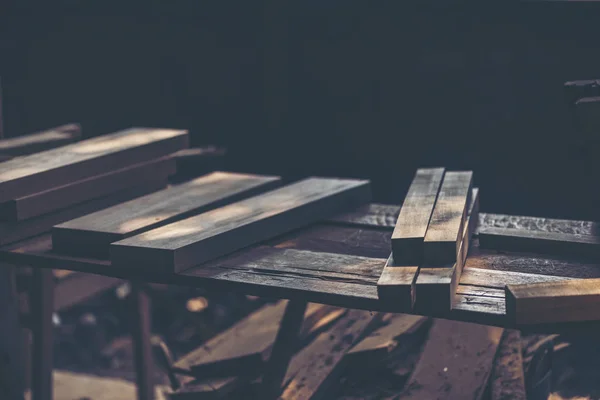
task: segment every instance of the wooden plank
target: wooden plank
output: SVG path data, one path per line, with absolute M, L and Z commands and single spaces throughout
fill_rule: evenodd
M 110 171 L 164 156 L 179 150 L 188 146 L 188 132 L 181 130 L 141 128 L 133 128 L 68 145 L 62 147 L 23 157 L 18 157 L 0 164 L 0 203 L 6 201 L 36 193 Z
M 566 256 L 597 260 L 600 256 L 600 236 L 534 231 L 505 228 L 487 227 L 479 230 L 479 243 L 482 248 L 486 248 L 511 251 L 553 254 L 561 256 Z
M 109 244 L 164 225 L 246 198 L 279 185 L 280 178 L 276 177 L 222 172 L 216 172 L 128 202 L 57 225 L 52 230 L 53 248 L 60 253 L 92 257 L 108 257 Z
M 444 264 L 456 262 L 458 255 L 460 242 L 470 200 L 473 173 L 469 171 L 460 172 L 452 171 L 445 174 L 431 218 L 424 241 L 424 263 L 429 265 Z
M 460 243 L 458 261 L 445 266 L 430 268 L 426 265 L 421 266 L 415 281 L 414 292 L 415 306 L 422 312 L 429 312 L 451 310 L 455 293 L 462 274 L 464 264 L 467 258 L 470 247 L 471 237 L 475 229 L 478 220 L 479 204 L 479 200 L 478 191 L 473 190 L 469 211 L 466 223 L 463 229 L 463 235 Z
M 533 231 L 551 232 L 568 234 L 595 235 L 599 233 L 600 229 L 597 223 L 592 221 L 557 219 L 537 217 L 511 215 L 487 213 L 480 213 L 480 217 L 478 226 L 483 229 L 489 227 L 506 228 Z
M 550 275 L 534 274 L 527 273 L 486 269 L 471 267 L 467 266 L 463 271 L 460 282 L 461 285 L 471 285 L 483 287 L 495 288 L 504 290 L 506 284 L 525 284 L 543 282 L 555 282 L 574 279 L 570 277 L 563 277 Z
M 53 328 L 52 316 L 54 311 L 53 299 L 54 301 L 54 278 L 51 270 L 43 269 L 35 269 L 33 272 L 33 284 L 30 292 L 33 320 L 32 326 L 33 340 L 32 383 L 32 400 L 52 400 L 53 386 L 52 376 L 53 366 Z
M 430 329 L 428 338 L 422 351 L 421 356 L 399 399 L 448 399 L 477 400 L 482 398 L 492 367 L 497 348 L 499 344 L 503 330 L 501 328 L 443 320 L 436 320 Z
M 55 225 L 83 215 L 103 209 L 128 200 L 154 192 L 163 188 L 167 185 L 167 181 L 153 178 L 149 180 L 140 182 L 137 185 L 110 195 L 87 201 L 68 208 L 27 220 L 18 222 L 0 223 L 0 245 L 4 245 L 28 238 L 49 231 Z
M 131 281 L 131 292 L 129 296 L 130 310 L 131 335 L 134 348 L 134 361 L 136 372 L 136 378 L 137 400 L 152 400 L 155 398 L 154 371 L 154 359 L 150 340 L 151 318 L 150 312 L 151 308 L 150 299 L 141 286 L 140 282 Z
M 396 223 L 399 213 L 401 207 L 397 205 L 393 205 L 370 203 L 370 204 L 360 207 L 355 210 L 335 215 L 327 219 L 328 222 L 353 226 L 360 226 L 381 228 L 386 230 L 395 228 Z
M 505 330 L 505 331 L 499 346 L 490 377 L 490 400 L 527 400 L 525 386 L 521 342 L 521 336 L 519 330 Z
M 511 322 L 521 325 L 566 322 L 591 321 L 600 319 L 600 279 L 584 279 L 582 280 L 568 280 L 557 282 L 549 282 L 506 286 L 506 305 L 507 317 Z
M 110 245 L 110 254 L 113 265 L 124 268 L 140 267 L 168 272 L 178 272 L 242 248 L 318 221 L 340 210 L 356 207 L 370 200 L 370 186 L 368 181 L 315 178 L 309 178 L 294 184 L 248 199 L 143 233 Z
M 167 180 L 169 176 L 175 173 L 175 161 L 167 157 L 162 159 L 152 161 L 121 169 L 76 182 L 5 202 L 0 205 L 0 220 L 13 222 L 25 220 L 62 209 L 96 198 L 109 195 L 136 185 L 138 182 L 146 180 L 150 177 L 154 179 Z
M 421 169 L 417 171 L 402 205 L 392 236 L 392 251 L 395 262 L 402 265 L 421 265 L 423 254 L 423 243 L 444 175 L 444 168 L 432 168 L 430 169 Z
M 345 356 L 349 349 L 362 338 L 371 326 L 379 320 L 381 316 L 366 311 L 354 310 L 349 310 L 347 314 L 328 330 L 320 334 L 316 339 L 294 356 L 285 378 L 286 386 L 281 397 L 285 399 L 312 399 L 329 398 L 332 387 L 343 371 L 347 363 Z
M 386 263 L 377 284 L 378 296 L 381 300 L 390 303 L 395 303 L 404 304 L 407 308 L 404 310 L 409 311 L 415 306 L 416 298 L 416 291 L 415 287 L 419 273 L 419 265 L 400 265 L 396 263 L 392 253 Z M 450 285 L 454 276 L 454 281 L 458 281 L 461 278 L 456 276 L 455 270 L 448 268 L 438 271 L 434 268 L 428 268 L 430 271 L 425 274 L 434 278 L 437 273 L 441 276 L 436 281 L 443 281 Z M 478 188 L 472 190 L 470 209 L 470 215 L 478 212 L 479 203 Z M 427 292 L 426 283 L 433 284 L 432 279 L 426 280 L 422 278 L 421 284 Z M 469 220 L 468 226 L 474 229 L 474 225 L 478 217 Z M 468 246 L 464 250 L 464 258 L 468 252 Z M 450 274 L 446 279 L 442 279 L 446 274 Z M 468 233 L 467 229 L 464 233 Z
M 13 156 L 21 156 L 35 153 L 65 145 L 79 140 L 81 136 L 81 125 L 73 123 L 60 126 L 46 130 L 30 134 L 0 140 L 0 153 Z

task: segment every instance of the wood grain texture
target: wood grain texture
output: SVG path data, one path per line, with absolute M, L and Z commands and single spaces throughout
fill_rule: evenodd
M 220 172 L 215 172 L 188 182 L 172 186 L 167 189 L 72 220 L 56 226 L 52 230 L 53 246 L 56 251 L 61 253 L 93 257 L 108 257 L 109 244 L 164 225 L 165 225 L 256 194 L 279 185 L 280 178 L 276 177 Z
M 556 282 L 535 283 L 522 285 L 506 285 L 506 298 L 507 318 L 512 322 L 520 325 L 564 322 L 592 321 L 600 319 L 600 279 L 578 279 Z
M 30 195 L 11 200 L 0 204 L 0 220 L 15 222 L 29 219 L 53 212 L 96 198 L 107 196 L 118 191 L 125 190 L 150 177 L 157 180 L 167 180 L 169 176 L 175 173 L 175 161 L 169 158 L 163 158 L 114 171 Z
M 0 203 L 6 201 L 36 193 L 110 171 L 164 156 L 184 148 L 188 147 L 188 132 L 182 130 L 139 128 L 133 128 L 68 145 L 62 147 L 23 157 L 18 157 L 0 164 Z
M 147 181 L 140 181 L 137 185 L 110 195 L 91 200 L 60 210 L 23 221 L 0 223 L 0 245 L 2 246 L 25 239 L 29 237 L 41 234 L 50 230 L 55 225 L 86 214 L 110 207 L 123 201 L 127 201 L 156 191 L 162 189 L 168 185 L 166 179 L 157 179 L 152 178 Z
M 0 154 L 15 156 L 20 156 L 27 155 L 54 148 L 79 140 L 81 136 L 81 125 L 73 123 L 60 126 L 46 130 L 25 135 L 0 140 Z
M 495 227 L 498 228 L 506 228 L 523 230 L 570 234 L 589 235 L 597 235 L 600 231 L 597 223 L 592 221 L 570 220 L 535 217 L 510 215 L 487 213 L 480 213 L 479 227 L 483 229 Z
M 436 320 L 430 329 L 428 338 L 421 353 L 421 357 L 407 383 L 403 392 L 397 399 L 450 399 L 473 400 L 481 399 L 485 390 L 503 330 L 501 328 L 443 320 Z
M 170 272 L 178 272 L 242 248 L 310 224 L 344 209 L 350 209 L 368 202 L 371 196 L 369 181 L 315 178 L 309 178 L 282 188 L 146 232 L 136 236 L 111 244 L 110 253 L 112 264 L 125 268 L 134 266 Z
M 402 265 L 421 265 L 423 254 L 423 243 L 444 175 L 444 168 L 432 168 L 430 169 L 421 169 L 417 171 L 402 205 L 392 236 L 392 251 L 395 262 Z
M 570 234 L 505 228 L 487 227 L 479 230 L 479 242 L 481 247 L 492 249 L 547 254 L 570 257 L 590 259 L 596 260 L 600 258 L 600 236 L 593 235 Z
M 281 398 L 290 400 L 297 399 L 315 399 L 330 398 L 333 386 L 341 374 L 347 362 L 345 355 L 350 349 L 381 316 L 373 314 L 367 311 L 349 310 L 346 316 L 340 319 L 333 327 L 319 335 L 316 339 L 294 356 L 285 379 L 286 385 Z
M 419 269 L 414 288 L 415 307 L 421 308 L 421 312 L 431 312 L 451 309 L 455 294 L 471 244 L 471 237 L 476 227 L 478 221 L 479 205 L 479 194 L 477 190 L 473 190 L 469 207 L 467 220 L 463 228 L 463 234 L 460 241 L 458 257 L 457 261 L 446 266 L 437 266 L 432 268 L 428 265 L 424 265 Z
M 491 374 L 490 379 L 490 400 L 527 400 L 526 394 L 520 332 L 517 330 L 505 330 L 501 340 Z
M 467 215 L 467 210 L 470 203 L 472 180 L 473 173 L 469 171 L 460 172 L 452 171 L 445 174 L 431 218 L 424 241 L 424 263 L 430 265 L 443 264 L 456 262 L 465 220 Z

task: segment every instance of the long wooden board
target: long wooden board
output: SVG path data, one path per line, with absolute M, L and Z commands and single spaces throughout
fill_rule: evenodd
M 440 265 L 457 262 L 460 242 L 470 200 L 473 174 L 471 171 L 452 171 L 445 174 L 431 218 L 424 241 L 424 263 L 428 265 Z
M 502 328 L 443 320 L 435 320 L 429 331 L 429 335 L 417 364 L 402 394 L 397 398 L 402 400 L 415 399 L 447 399 L 478 400 L 482 398 L 491 372 L 495 355 L 503 332 Z
M 164 156 L 184 148 L 188 147 L 188 132 L 183 130 L 140 128 L 132 128 L 126 130 L 102 136 L 27 156 L 15 158 L 0 164 L 0 202 L 6 201 L 36 193 L 110 171 Z
M 135 235 L 251 196 L 279 185 L 280 178 L 276 177 L 220 172 L 215 172 L 179 185 L 175 185 L 165 190 L 63 223 L 52 229 L 53 248 L 60 253 L 92 257 L 108 257 L 109 244 Z
M 401 208 L 392 237 L 392 251 L 395 262 L 404 265 L 420 265 L 423 255 L 423 244 L 426 233 L 442 181 L 444 174 L 444 168 L 432 168 L 430 169 L 419 169 L 416 173 Z
M 425 265 L 420 268 L 415 284 L 415 294 L 416 302 L 415 307 L 422 312 L 446 311 L 451 309 L 455 294 L 468 254 L 472 235 L 475 230 L 478 221 L 479 207 L 479 194 L 477 189 L 473 189 L 469 211 L 466 223 L 464 227 L 459 250 L 459 257 L 457 261 L 446 266 L 431 268 Z
M 590 321 L 600 319 L 600 279 L 577 279 L 554 282 L 548 282 L 506 286 L 506 307 L 507 317 L 510 321 L 520 325 L 565 322 Z
M 5 202 L 0 204 L 0 220 L 13 222 L 26 220 L 46 214 L 96 198 L 109 195 L 132 186 L 151 177 L 162 180 L 167 180 L 169 176 L 175 173 L 175 161 L 168 157 L 128 167 L 76 182 Z
M 520 229 L 493 227 L 487 227 L 479 229 L 479 235 L 480 247 L 485 248 L 522 252 L 528 252 L 552 254 L 575 257 L 596 259 L 600 258 L 600 236 L 594 235 L 576 234 L 548 232 Z
M 0 245 L 4 245 L 22 240 L 49 231 L 55 225 L 86 214 L 100 210 L 104 208 L 148 194 L 166 187 L 168 183 L 165 179 L 158 179 L 152 178 L 147 181 L 141 181 L 137 185 L 110 195 L 87 201 L 71 207 L 24 221 L 18 222 L 0 223 Z
M 0 154 L 15 156 L 22 156 L 58 147 L 78 140 L 81 136 L 81 125 L 73 123 L 60 126 L 46 130 L 30 134 L 0 140 Z
M 369 181 L 316 178 L 308 178 L 297 183 L 174 223 L 111 244 L 110 249 L 111 260 L 114 265 L 125 268 L 136 267 L 168 272 L 178 272 L 245 247 L 321 220 L 337 212 L 356 207 L 368 202 L 371 195 Z
M 406 305 L 405 311 L 410 311 L 415 306 L 417 289 L 416 291 L 417 276 L 419 275 L 419 265 L 402 265 L 402 263 L 396 263 L 392 253 L 388 259 L 381 273 L 381 275 L 377 284 L 378 296 L 383 301 Z M 461 276 L 456 277 L 456 270 L 451 268 L 443 268 L 439 270 L 436 268 L 428 268 L 427 276 L 432 276 L 439 275 L 436 281 L 449 283 L 453 281 L 458 282 Z M 470 214 L 478 213 L 479 203 L 478 188 L 473 188 L 471 197 Z M 468 225 L 471 229 L 470 231 L 464 230 L 470 236 L 477 222 L 478 216 L 468 221 L 472 221 Z M 465 258 L 468 251 L 468 247 L 463 250 Z M 422 278 L 421 285 L 423 286 L 426 281 Z M 434 283 L 429 279 L 429 283 Z
M 518 330 L 506 329 L 500 343 L 490 378 L 490 400 L 527 400 L 525 385 L 521 341 L 521 336 Z

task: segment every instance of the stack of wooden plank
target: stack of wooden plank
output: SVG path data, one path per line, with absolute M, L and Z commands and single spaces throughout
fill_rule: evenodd
M 451 309 L 456 290 L 468 252 L 470 240 L 478 222 L 478 189 L 472 189 L 472 171 L 446 171 L 442 168 L 418 169 L 400 211 L 392 236 L 392 252 L 383 270 L 378 283 L 378 295 L 381 300 L 393 302 L 407 310 L 418 309 L 424 312 L 446 311 Z
M 133 128 L 33 154 L 19 157 L 0 163 L 0 245 L 10 243 L 48 231 L 53 225 L 166 187 L 168 177 L 175 172 L 175 164 L 169 155 L 188 146 L 188 131 L 165 129 Z

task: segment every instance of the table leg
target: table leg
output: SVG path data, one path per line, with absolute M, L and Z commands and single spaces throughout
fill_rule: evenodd
M 261 399 L 275 399 L 281 394 L 283 381 L 284 381 L 288 366 L 293 355 L 298 346 L 298 335 L 301 328 L 307 306 L 307 302 L 289 300 L 277 334 L 271 353 L 271 355 L 266 365 L 261 389 L 262 393 Z
M 152 351 L 150 339 L 150 301 L 147 294 L 143 290 L 142 285 L 138 282 L 131 282 L 131 291 L 130 295 L 131 305 L 131 319 L 132 325 L 131 330 L 136 371 L 137 395 L 137 400 L 154 400 L 153 365 Z
M 33 339 L 32 372 L 31 370 L 32 382 L 31 388 L 33 400 L 51 400 L 53 397 L 53 323 L 52 318 L 54 310 L 54 277 L 52 269 L 33 268 L 32 277 L 32 284 L 30 292 L 31 310 L 31 319 Z

